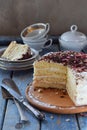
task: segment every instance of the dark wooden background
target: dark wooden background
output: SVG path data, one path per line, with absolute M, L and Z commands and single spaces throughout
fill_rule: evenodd
M 39 22 L 43 22 L 44 23 L 49 22 L 51 27 L 49 34 L 52 35 L 58 35 L 64 32 L 69 30 L 69 29 L 72 24 L 76 24 L 78 26 L 79 30 L 80 31 L 86 34 L 87 34 L 87 0 L 0 0 L 0 35 L 8 35 L 19 36 L 21 31 L 27 26 L 31 24 Z

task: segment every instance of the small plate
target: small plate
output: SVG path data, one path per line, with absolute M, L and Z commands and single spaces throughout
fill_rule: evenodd
M 24 60 L 12 61 L 1 58 L 0 59 L 0 68 L 6 70 L 24 70 L 28 69 L 33 68 L 33 65 L 34 61 L 38 59 L 39 57 L 39 52 L 34 49 L 31 48 L 32 57 L 29 58 Z M 3 54 L 6 48 L 2 48 L 4 49 L 0 49 L 0 56 Z
M 37 55 L 38 57 L 39 52 L 32 48 L 31 47 L 31 52 L 32 56 L 31 57 L 24 60 L 12 61 L 2 58 L 1 57 L 1 56 L 4 52 L 6 49 L 7 48 L 4 48 L 0 49 L 0 61 L 5 62 L 15 63 L 19 63 L 23 62 L 21 63 L 33 60 L 35 58 L 36 58 Z

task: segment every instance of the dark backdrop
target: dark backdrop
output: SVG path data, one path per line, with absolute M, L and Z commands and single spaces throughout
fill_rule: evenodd
M 68 30 L 71 25 L 74 24 L 78 25 L 79 31 L 81 31 L 86 34 L 87 34 L 87 0 L 0 0 L 0 35 L 15 35 L 19 36 L 22 29 L 31 24 L 39 22 L 45 22 L 43 23 L 49 22 L 51 26 L 50 33 L 52 35 L 58 35 Z

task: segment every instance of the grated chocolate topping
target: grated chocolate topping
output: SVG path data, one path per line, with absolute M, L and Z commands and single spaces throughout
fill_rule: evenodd
M 81 52 L 66 51 L 62 52 L 62 51 L 58 52 L 52 52 L 45 55 L 40 58 L 39 61 L 44 60 L 49 62 L 53 61 L 51 62 L 60 63 L 62 63 L 65 67 L 67 65 L 72 67 L 74 69 L 79 72 L 86 71 L 87 73 L 87 54 L 85 54 Z

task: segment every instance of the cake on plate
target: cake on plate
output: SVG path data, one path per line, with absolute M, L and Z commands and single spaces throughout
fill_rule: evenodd
M 12 61 L 14 61 L 26 59 L 31 57 L 31 51 L 30 47 L 26 44 L 22 45 L 24 44 L 20 44 L 15 41 L 12 41 L 2 55 L 1 58 L 6 59 Z
M 34 62 L 34 68 L 33 85 L 34 87 L 51 88 L 66 89 L 71 99 L 74 103 L 76 106 L 87 105 L 87 71 L 87 54 L 77 52 L 69 51 L 65 51 L 63 52 L 52 52 L 47 54 L 43 56 L 37 61 Z

